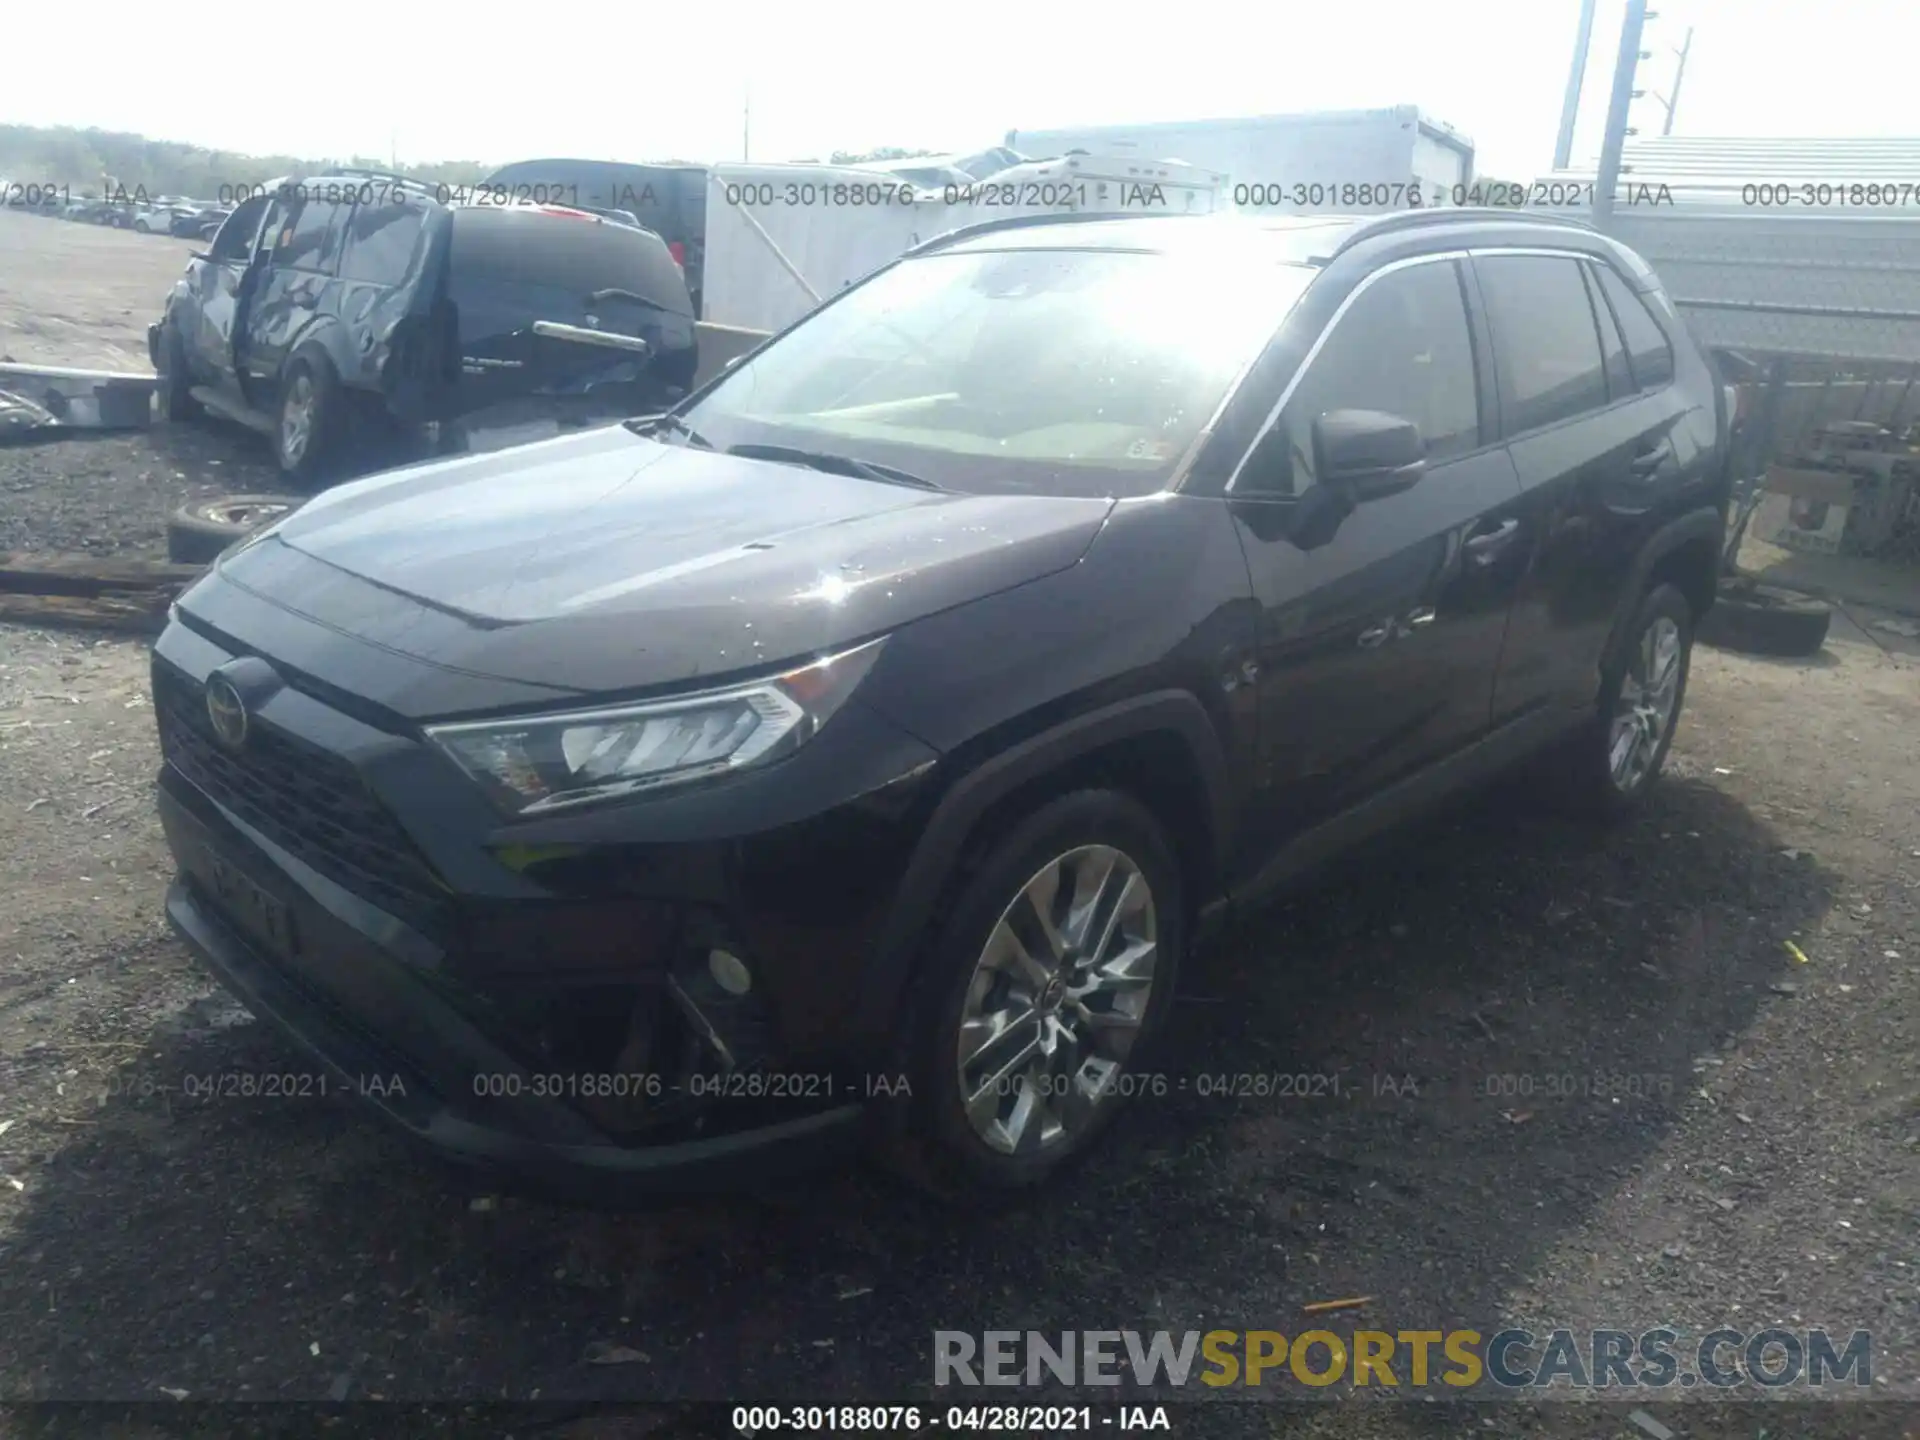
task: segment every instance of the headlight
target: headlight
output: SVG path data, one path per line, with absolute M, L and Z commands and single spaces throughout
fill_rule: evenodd
M 842 705 L 878 657 L 885 637 L 757 683 L 666 700 L 588 711 L 429 727 L 425 733 L 511 814 L 530 815 L 730 773 L 788 755 L 815 734 Z

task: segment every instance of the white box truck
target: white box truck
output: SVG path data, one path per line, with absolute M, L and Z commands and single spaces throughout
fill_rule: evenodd
M 983 179 L 945 188 L 944 192 L 954 208 L 956 225 L 1012 214 L 1052 212 L 1208 214 L 1229 207 L 1225 175 L 1180 162 L 1127 159 L 1094 154 L 1078 154 L 1051 159 L 1031 160 L 1007 168 Z
M 783 328 L 827 298 L 927 240 L 965 226 L 1013 216 L 1049 213 L 1205 213 L 1226 207 L 1223 176 L 1186 165 L 1079 156 L 1022 164 L 978 180 L 963 173 L 934 186 L 871 169 L 801 164 L 717 164 L 707 174 L 702 322 L 733 330 L 773 331 Z
M 707 179 L 702 321 L 722 326 L 767 331 L 783 329 L 823 300 L 953 225 L 940 189 L 928 191 L 894 175 L 831 165 L 722 163 L 710 168 Z
M 1143 161 L 1181 162 L 1225 175 L 1227 202 L 1234 208 L 1265 213 L 1378 212 L 1455 201 L 1455 187 L 1465 188 L 1473 178 L 1474 146 L 1464 135 L 1408 106 L 1384 109 L 1007 132 L 1006 146 L 1032 158 L 1045 159 L 1080 151 L 1099 156 Z

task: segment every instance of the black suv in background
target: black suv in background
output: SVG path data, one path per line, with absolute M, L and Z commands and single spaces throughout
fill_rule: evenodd
M 708 173 L 707 167 L 675 163 L 652 164 L 552 158 L 515 162 L 496 171 L 469 194 L 464 187 L 452 187 L 450 195 L 483 204 L 542 203 L 579 206 L 605 214 L 623 212 L 662 237 L 683 272 L 698 316 L 702 287 Z
M 167 232 L 176 238 L 209 239 L 232 212 L 233 207 L 209 202 L 188 201 L 174 207 Z
M 282 471 L 299 482 L 330 478 L 353 445 L 371 440 L 376 457 L 390 453 L 386 441 L 434 428 L 444 449 L 487 448 L 657 408 L 684 395 L 697 368 L 692 308 L 681 273 L 657 235 L 577 209 L 546 205 L 447 206 L 422 182 L 355 171 L 276 181 L 238 205 L 175 286 L 148 339 L 165 412 L 173 420 L 212 410 L 271 435 Z
M 1253 224 L 1237 216 L 1003 220 L 932 241 L 836 296 L 667 414 L 499 454 L 428 464 L 333 490 L 235 549 L 182 597 L 153 657 L 163 822 L 180 871 L 166 902 L 172 923 L 248 1006 L 288 1031 L 398 1123 L 452 1155 L 595 1198 L 770 1172 L 860 1137 L 943 1191 L 1034 1183 L 1091 1142 L 1127 1099 L 1197 936 L 1344 849 L 1507 767 L 1535 758 L 1602 815 L 1633 808 L 1659 773 L 1683 705 L 1694 626 L 1713 601 L 1728 487 L 1724 392 L 1644 262 L 1591 228 L 1499 210 Z

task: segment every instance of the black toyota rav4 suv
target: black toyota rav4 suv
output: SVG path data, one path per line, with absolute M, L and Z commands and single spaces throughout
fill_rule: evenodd
M 928 243 L 837 296 L 667 413 L 488 455 L 430 462 L 337 488 L 235 548 L 181 598 L 154 656 L 162 818 L 180 871 L 166 902 L 172 922 L 231 989 L 404 1127 L 442 1151 L 550 1190 L 605 1199 L 771 1174 L 860 1140 L 950 1194 L 1033 1183 L 1085 1148 L 1119 1111 L 1200 934 L 1332 854 L 1521 759 L 1536 759 L 1602 813 L 1631 808 L 1659 773 L 1681 709 L 1695 624 L 1713 599 L 1727 492 L 1725 396 L 1656 279 L 1633 253 L 1587 227 L 1502 212 L 1452 211 L 1368 219 L 1100 218 L 988 223 Z

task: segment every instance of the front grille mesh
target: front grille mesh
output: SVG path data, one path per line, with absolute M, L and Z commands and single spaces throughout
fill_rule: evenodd
M 153 673 L 154 702 L 163 756 L 188 781 L 292 854 L 345 889 L 431 935 L 442 932 L 448 919 L 444 893 L 412 841 L 373 795 L 357 771 L 343 759 L 263 726 L 255 726 L 241 751 L 228 750 L 213 737 L 201 687 L 160 663 Z

